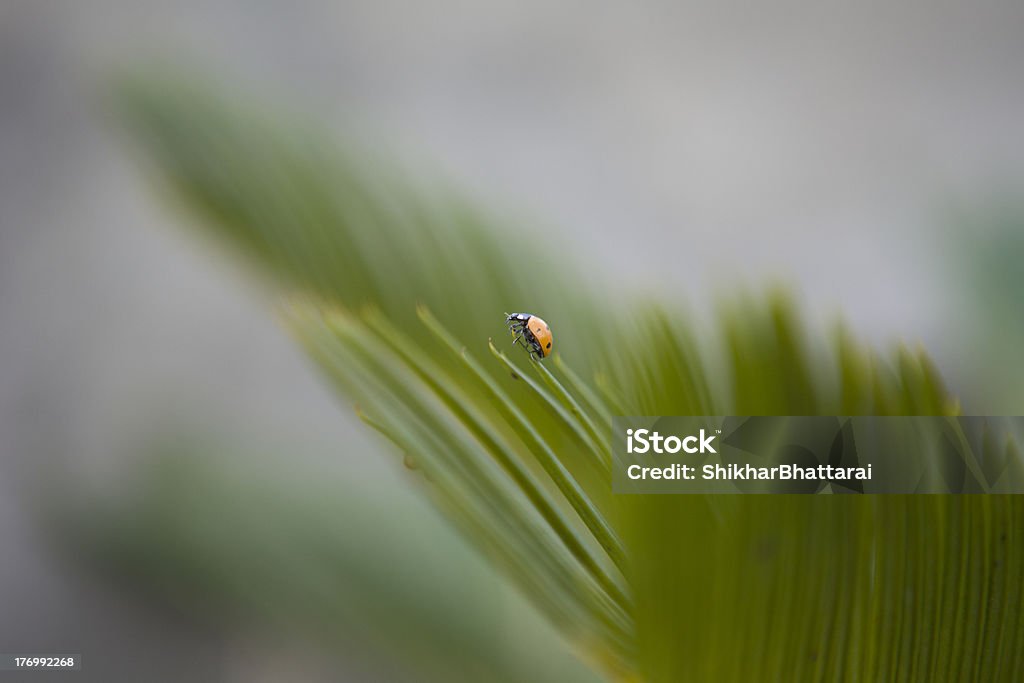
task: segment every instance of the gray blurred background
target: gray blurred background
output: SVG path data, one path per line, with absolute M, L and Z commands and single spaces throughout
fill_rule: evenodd
M 442 174 L 500 210 L 509 209 L 553 248 L 569 247 L 593 277 L 674 296 L 701 308 L 717 293 L 774 279 L 795 285 L 810 311 L 828 321 L 838 310 L 870 340 L 923 340 L 947 375 L 964 384 L 970 345 L 957 293 L 963 284 L 943 247 L 958 238 L 983 239 L 984 225 L 950 225 L 951 211 L 1017 192 L 1024 174 L 1024 4 L 1019 2 L 881 3 L 819 6 L 651 2 L 620 3 L 296 2 L 173 2 L 0 0 L 0 652 L 64 650 L 99 653 L 128 650 L 120 679 L 200 680 L 361 679 L 287 643 L 266 644 L 258 635 L 214 633 L 83 574 L 44 540 L 35 501 L 52 466 L 71 473 L 84 489 L 114 495 L 147 424 L 181 422 L 244 435 L 291 467 L 420 504 L 398 463 L 373 456 L 377 444 L 321 383 L 273 318 L 271 293 L 195 239 L 147 181 L 104 109 L 103 90 L 112 74 L 155 58 L 210 71 L 404 159 L 425 175 Z

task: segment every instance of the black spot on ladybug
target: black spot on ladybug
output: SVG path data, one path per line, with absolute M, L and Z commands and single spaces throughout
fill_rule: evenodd
M 550 341 L 548 344 L 547 342 L 546 348 L 551 348 L 552 345 Z

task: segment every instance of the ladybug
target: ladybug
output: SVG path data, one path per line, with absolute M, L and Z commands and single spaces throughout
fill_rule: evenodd
M 520 341 L 534 359 L 540 360 L 550 355 L 552 349 L 553 337 L 549 326 L 543 319 L 528 313 L 512 313 L 507 315 L 506 322 L 514 339 L 513 344 Z

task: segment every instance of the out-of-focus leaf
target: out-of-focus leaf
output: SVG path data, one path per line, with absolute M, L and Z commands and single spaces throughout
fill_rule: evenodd
M 75 545 L 90 560 L 173 604 L 179 610 L 200 613 L 212 625 L 256 624 L 268 634 L 304 635 L 324 650 L 357 661 L 381 681 L 425 681 L 590 681 L 596 679 L 568 650 L 540 615 L 532 610 L 428 509 L 412 501 L 373 497 L 342 482 L 319 480 L 281 471 L 252 453 L 235 454 L 209 440 L 197 441 L 178 435 L 155 444 L 153 456 L 134 478 L 131 496 L 103 505 L 104 514 L 96 515 L 97 501 L 90 501 L 90 513 L 65 520 Z
M 1018 194 L 1012 201 L 996 201 L 989 207 L 963 212 L 956 224 L 956 234 L 950 236 L 947 258 L 948 281 L 955 294 L 948 299 L 956 312 L 964 311 L 967 315 L 951 315 L 955 323 L 950 335 L 961 349 L 962 356 L 957 359 L 971 381 L 967 386 L 971 399 L 984 413 L 1024 415 L 1024 264 L 1024 208 Z

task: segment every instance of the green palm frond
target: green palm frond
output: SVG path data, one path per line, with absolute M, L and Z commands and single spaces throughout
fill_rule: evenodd
M 960 679 L 1011 680 L 1024 673 L 1020 541 L 1024 507 L 1015 497 L 787 497 L 611 496 L 609 475 L 611 415 L 819 414 L 952 415 L 960 411 L 925 352 L 900 348 L 890 355 L 873 352 L 842 328 L 830 337 L 805 330 L 788 296 L 775 292 L 722 305 L 717 322 L 696 325 L 665 301 L 631 301 L 609 316 L 606 296 L 555 255 L 566 251 L 486 215 L 444 189 L 423 187 L 379 168 L 360 153 L 331 144 L 316 129 L 289 125 L 193 85 L 143 79 L 121 91 L 121 109 L 164 180 L 205 226 L 276 275 L 285 290 L 300 292 L 285 305 L 285 318 L 311 356 L 367 422 L 417 465 L 435 502 L 601 670 L 613 679 L 676 680 Z M 560 352 L 544 365 L 491 338 L 503 331 L 502 311 L 533 310 L 552 323 Z

